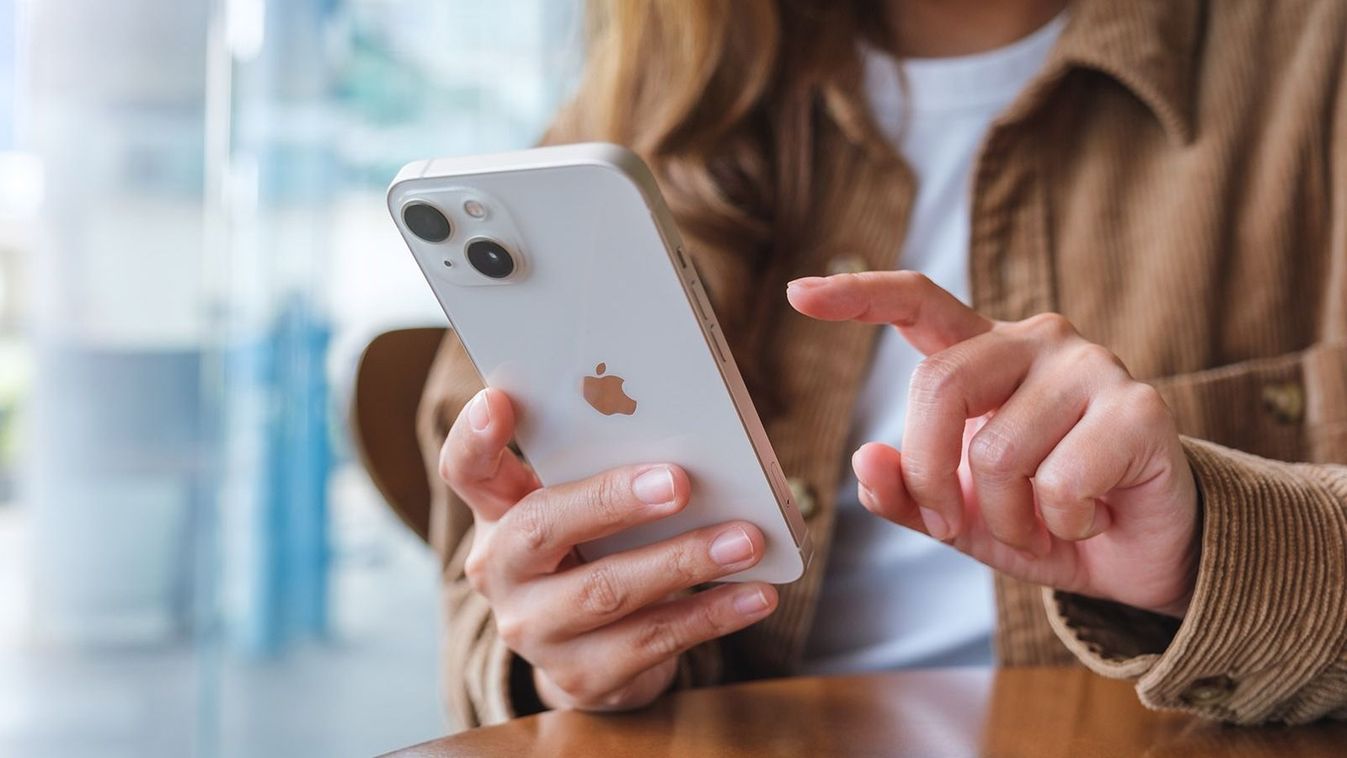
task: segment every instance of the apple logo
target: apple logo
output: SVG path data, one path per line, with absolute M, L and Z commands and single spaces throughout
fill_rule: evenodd
M 595 368 L 596 375 L 584 377 L 582 387 L 583 397 L 592 407 L 605 416 L 616 414 L 633 415 L 638 403 L 623 390 L 624 379 L 616 375 L 605 375 L 606 364 L 601 362 Z

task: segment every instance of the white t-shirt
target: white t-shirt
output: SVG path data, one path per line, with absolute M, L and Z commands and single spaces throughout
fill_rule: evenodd
M 992 574 L 985 566 L 944 545 L 869 514 L 859 505 L 848 455 L 828 565 L 814 627 L 806 648 L 806 673 L 840 673 L 919 666 L 991 664 L 995 613 Z M 916 174 L 917 192 L 901 259 L 901 267 L 921 272 L 962 300 L 968 302 L 971 172 L 978 150 L 994 118 L 1006 109 L 1044 64 L 1066 21 L 1060 16 L 1026 38 L 990 52 L 965 57 L 898 61 L 885 53 L 867 49 L 865 85 L 877 122 Z M 852 448 L 866 441 L 882 441 L 901 448 L 910 376 L 923 357 L 892 328 L 883 332 L 853 419 Z

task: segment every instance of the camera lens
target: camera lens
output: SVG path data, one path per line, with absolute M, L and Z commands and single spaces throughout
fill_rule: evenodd
M 420 202 L 415 202 L 404 207 L 403 212 L 404 223 L 409 230 L 419 238 L 427 242 L 438 243 L 447 239 L 451 233 L 451 226 L 444 214 L 434 207 L 428 204 Z
M 485 239 L 481 239 L 471 242 L 467 247 L 467 256 L 470 264 L 479 272 L 488 277 L 498 279 L 510 276 L 515 271 L 515 261 L 509 252 L 501 245 L 493 240 Z

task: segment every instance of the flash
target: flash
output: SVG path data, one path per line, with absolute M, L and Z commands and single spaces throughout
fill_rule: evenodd
M 467 215 L 475 219 L 483 219 L 487 214 L 487 209 L 482 203 L 476 200 L 471 199 L 464 202 L 463 209 Z

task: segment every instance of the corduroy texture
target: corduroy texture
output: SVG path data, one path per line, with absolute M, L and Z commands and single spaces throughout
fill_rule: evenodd
M 1347 482 L 1347 463 L 1347 76 L 1344 72 L 1347 3 L 1337 0 L 1080 0 L 1047 67 L 990 132 L 976 165 L 970 250 L 974 307 L 993 317 L 1012 320 L 1055 309 L 1162 391 L 1177 419 L 1205 505 L 1197 593 L 1183 624 L 1097 600 L 1054 595 L 1005 577 L 998 579 L 998 654 L 1005 665 L 1080 659 L 1105 675 L 1135 677 L 1144 703 L 1231 721 L 1300 721 L 1343 713 L 1347 703 L 1347 601 L 1344 597 Z M 834 503 L 856 394 L 867 369 L 876 331 L 871 327 L 810 321 L 788 310 L 780 281 L 758 281 L 750 292 L 715 240 L 693 239 L 689 246 L 719 309 L 766 292 L 776 306 L 758 345 L 744 345 L 745 323 L 723 323 L 737 349 L 762 347 L 778 360 L 771 376 L 781 407 L 766 423 L 784 470 L 812 493 L 819 507 L 808 523 L 819 553 L 803 580 L 782 589 L 780 610 L 754 627 L 683 656 L 679 686 L 791 673 L 801 656 L 828 558 Z M 450 704 L 461 727 L 502 720 L 515 712 L 509 689 L 512 654 L 496 638 L 488 609 L 462 579 L 462 559 L 471 540 L 469 511 L 437 480 L 435 461 L 448 424 L 480 383 L 452 335 L 443 346 L 424 399 L 419 429 L 433 488 L 432 541 L 444 559 L 447 617 L 444 664 Z M 893 268 L 915 189 L 902 162 L 825 128 L 817 152 L 817 223 L 784 277 L 824 274 L 839 267 Z M 560 123 L 552 135 L 561 142 L 586 138 Z
M 1310 466 L 1267 460 L 1188 438 L 1184 444 L 1202 491 L 1204 510 L 1201 563 L 1192 608 L 1176 631 L 1171 620 L 1096 600 L 1077 598 L 1065 593 L 1049 593 L 1049 602 L 1055 605 L 1054 628 L 1087 665 L 1104 675 L 1137 678 L 1141 701 L 1152 707 L 1185 710 L 1238 723 L 1273 721 L 1302 723 L 1327 716 L 1347 717 L 1345 626 L 1347 615 L 1347 475 Z M 1193 682 L 1205 682 L 1209 694 L 1193 691 Z

